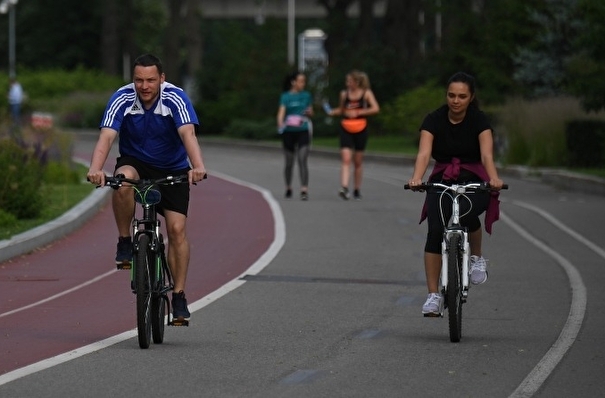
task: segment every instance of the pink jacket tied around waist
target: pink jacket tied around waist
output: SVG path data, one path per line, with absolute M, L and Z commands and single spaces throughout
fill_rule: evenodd
M 489 181 L 489 177 L 482 163 L 461 163 L 459 158 L 452 158 L 451 163 L 436 163 L 433 168 L 429 177 L 429 180 L 435 175 L 443 171 L 443 179 L 447 181 L 453 181 L 457 180 L 461 169 L 467 170 L 477 175 L 484 181 Z M 490 192 L 491 197 L 485 215 L 485 229 L 487 233 L 491 234 L 492 230 L 492 224 L 499 219 L 499 192 L 497 191 Z M 421 214 L 420 224 L 427 218 L 426 199 Z

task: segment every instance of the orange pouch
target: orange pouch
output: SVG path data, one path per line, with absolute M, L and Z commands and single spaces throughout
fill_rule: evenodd
M 342 119 L 341 122 L 343 129 L 349 133 L 353 133 L 353 134 L 362 132 L 366 127 L 367 125 L 367 119 L 362 118 L 359 118 L 355 119 Z

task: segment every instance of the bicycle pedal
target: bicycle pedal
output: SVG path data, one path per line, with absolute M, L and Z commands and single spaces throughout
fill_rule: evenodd
M 132 263 L 130 262 L 124 262 L 120 264 L 117 264 L 117 269 L 120 270 L 128 270 L 132 269 Z
M 170 324 L 172 326 L 178 326 L 176 327 L 183 326 L 189 326 L 189 320 L 178 317 L 180 318 L 172 319 L 172 320 Z

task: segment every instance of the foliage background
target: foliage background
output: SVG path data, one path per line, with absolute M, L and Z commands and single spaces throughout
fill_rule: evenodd
M 481 105 L 500 127 L 503 148 L 509 151 L 530 147 L 539 151 L 532 137 L 536 130 L 544 131 L 551 142 L 565 142 L 563 135 L 570 119 L 595 118 L 605 105 L 605 41 L 604 37 L 605 3 L 600 0 L 310 0 L 326 16 L 312 19 L 296 18 L 296 35 L 308 28 L 320 28 L 328 34 L 325 47 L 330 59 L 326 77 L 329 84 L 324 92 L 309 86 L 318 102 L 325 98 L 334 104 L 343 85 L 345 73 L 354 68 L 366 71 L 382 108 L 381 114 L 372 121 L 372 135 L 402 134 L 414 139 L 419 121 L 438 104 L 448 77 L 460 69 L 477 76 Z M 128 80 L 129 62 L 142 52 L 154 52 L 164 59 L 168 80 L 184 87 L 194 100 L 201 120 L 203 134 L 220 134 L 257 139 L 277 139 L 273 125 L 283 77 L 295 67 L 287 63 L 287 19 L 267 16 L 261 24 L 252 17 L 235 19 L 212 19 L 204 17 L 204 0 L 51 0 L 22 1 L 17 4 L 17 72 L 28 95 L 26 111 L 47 111 L 55 114 L 57 122 L 70 127 L 96 127 L 109 93 Z M 543 116 L 533 114 L 532 118 L 546 124 L 536 128 L 534 123 L 512 123 L 505 113 L 515 109 L 519 112 L 535 103 L 557 103 L 557 97 L 571 108 L 538 107 Z M 337 124 L 326 119 L 318 105 L 315 123 L 317 136 L 336 134 Z M 0 54 L 8 51 L 7 18 L 0 16 Z M 547 155 L 529 155 L 507 156 L 517 162 L 541 164 Z M 568 148 L 564 144 L 556 147 L 555 157 L 564 165 Z M 566 116 L 553 129 L 547 122 L 551 112 Z M 372 9 L 378 2 L 387 8 L 384 17 L 373 16 Z M 0 97 L 0 117 L 7 115 L 6 98 Z M 0 87 L 9 87 L 5 73 L 0 75 Z M 534 126 L 530 133 L 525 126 Z

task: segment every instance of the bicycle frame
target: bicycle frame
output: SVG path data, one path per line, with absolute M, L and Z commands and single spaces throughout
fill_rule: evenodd
M 155 276 L 151 280 L 156 282 L 156 286 L 151 286 L 151 291 L 163 295 L 174 288 L 171 271 L 167 264 L 165 256 L 165 249 L 163 237 L 160 231 L 161 223 L 157 216 L 155 208 L 155 204 L 144 203 L 137 201 L 141 206 L 143 213 L 141 218 L 134 218 L 132 222 L 133 238 L 133 250 L 135 259 L 139 249 L 139 236 L 146 233 L 150 239 L 150 243 L 149 250 L 153 253 L 155 261 L 154 272 Z M 168 283 L 164 286 L 160 286 L 162 272 L 164 272 Z M 134 273 L 135 267 L 132 267 L 131 274 L 132 281 L 134 279 Z
M 469 269 L 470 247 L 467 229 L 460 224 L 460 207 L 459 203 L 460 197 L 464 195 L 469 188 L 477 188 L 482 184 L 478 183 L 474 183 L 463 185 L 454 184 L 450 186 L 439 183 L 433 183 L 432 186 L 453 192 L 452 199 L 452 215 L 445 228 L 442 243 L 442 257 L 441 282 L 443 290 L 446 291 L 449 283 L 448 276 L 448 244 L 454 234 L 460 236 L 461 247 L 459 248 L 462 255 L 462 268 L 461 272 L 462 280 L 462 288 L 461 293 L 464 300 L 467 298 L 469 285 Z

